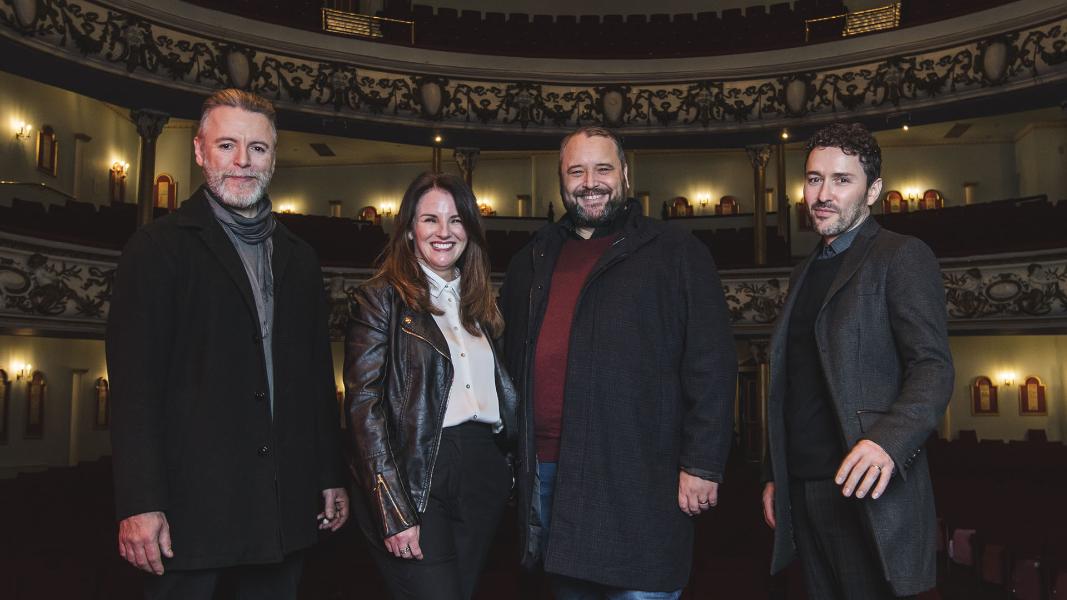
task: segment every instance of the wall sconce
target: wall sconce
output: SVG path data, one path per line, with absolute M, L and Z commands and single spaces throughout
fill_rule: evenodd
M 780 136 L 781 140 L 785 141 L 789 140 L 790 136 L 788 129 L 783 129 L 780 134 Z
M 904 193 L 905 199 L 909 205 L 909 209 L 917 208 L 918 203 L 921 198 L 921 194 L 918 188 L 905 188 Z
M 383 216 L 388 217 L 392 217 L 394 210 L 394 204 L 391 202 L 382 202 L 380 210 Z
M 129 165 L 126 161 L 116 160 L 111 165 L 109 171 L 109 198 L 111 203 L 121 203 L 125 202 L 125 197 L 126 181 Z
M 22 140 L 27 139 L 30 137 L 32 129 L 32 125 L 22 120 L 13 120 L 12 123 L 15 133 L 16 140 Z
M 696 198 L 701 208 L 701 213 L 706 214 L 708 205 L 711 200 L 711 193 L 701 193 L 697 194 Z
M 1015 384 L 1016 374 L 1012 371 L 1004 371 L 999 373 L 997 378 L 1006 386 L 1012 386 Z
M 279 212 L 283 214 L 292 214 L 295 212 L 293 203 L 284 203 L 279 206 Z
M 16 380 L 19 381 L 26 377 L 31 376 L 33 367 L 30 363 L 14 362 L 12 365 L 12 370 L 15 374 Z

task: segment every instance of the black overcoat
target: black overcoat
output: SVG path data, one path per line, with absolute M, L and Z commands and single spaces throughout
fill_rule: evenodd
M 556 258 L 569 231 L 568 220 L 544 227 L 512 261 L 500 296 L 506 323 L 504 356 L 525 404 L 519 414 L 522 428 L 519 473 L 519 506 L 523 564 L 533 567 L 542 557 L 545 570 L 621 588 L 660 591 L 682 589 L 689 577 L 694 524 L 678 507 L 679 469 L 721 480 L 731 443 L 737 366 L 736 353 L 721 283 L 708 250 L 689 231 L 642 216 L 635 201 L 626 206 L 619 237 L 594 267 L 579 296 L 570 335 L 559 461 L 550 540 L 546 549 L 537 548 L 540 526 L 531 402 L 533 356 L 547 301 Z
M 852 448 L 861 438 L 876 442 L 893 458 L 896 472 L 880 499 L 863 498 L 862 513 L 874 544 L 881 570 L 897 595 L 914 595 L 933 587 L 936 579 L 934 498 L 926 458 L 921 449 L 941 418 L 953 391 L 954 372 L 948 344 L 945 296 L 939 264 L 931 250 L 920 240 L 883 229 L 870 217 L 859 230 L 831 286 L 815 321 L 815 335 L 820 361 L 842 435 L 843 448 Z M 789 294 L 772 338 L 770 349 L 771 380 L 768 407 L 769 460 L 767 477 L 774 480 L 776 525 L 772 573 L 785 568 L 795 555 L 789 495 L 789 472 L 785 448 L 786 340 L 796 292 L 804 281 L 814 253 L 794 269 Z
M 113 404 L 112 439 L 117 518 L 152 511 L 164 511 L 170 525 L 175 557 L 164 562 L 167 569 L 195 569 L 280 561 L 286 553 L 309 546 L 317 540 L 316 515 L 323 509 L 322 489 L 343 487 L 343 466 L 339 449 L 339 415 L 332 368 L 322 274 L 313 250 L 279 223 L 272 237 L 275 312 L 273 333 L 274 413 L 272 417 L 255 303 L 245 270 L 233 245 L 212 212 L 202 187 L 178 211 L 138 230 L 125 247 L 116 274 L 107 331 L 106 349 Z

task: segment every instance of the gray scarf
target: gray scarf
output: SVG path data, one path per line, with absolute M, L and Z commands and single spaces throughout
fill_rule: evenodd
M 268 196 L 264 196 L 258 204 L 259 209 L 254 217 L 245 217 L 219 202 L 212 194 L 208 193 L 209 203 L 216 218 L 223 226 L 224 230 L 236 249 L 247 274 L 254 298 L 258 314 L 272 409 L 273 411 L 273 375 L 271 335 L 273 327 L 274 307 L 273 289 L 274 284 L 271 262 L 273 246 L 271 236 L 276 226 L 276 222 L 271 211 L 272 204 Z
M 272 203 L 268 196 L 264 196 L 258 203 L 259 211 L 252 217 L 247 217 L 234 210 L 218 201 L 212 194 L 213 208 L 221 208 L 224 212 L 220 215 L 219 211 L 215 210 L 216 217 L 239 239 L 244 243 L 253 245 L 258 244 L 270 238 L 276 226 L 276 222 L 272 212 Z

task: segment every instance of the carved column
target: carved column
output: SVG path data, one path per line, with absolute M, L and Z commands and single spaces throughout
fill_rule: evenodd
M 786 173 L 785 146 L 784 142 L 780 142 L 777 147 L 776 152 L 777 226 L 778 234 L 786 240 L 787 247 L 791 247 L 790 210 L 790 203 L 786 189 Z
M 760 463 L 765 462 L 768 445 L 768 405 L 770 389 L 769 360 L 769 340 L 757 340 L 750 342 L 750 352 L 757 365 L 757 390 L 759 406 L 759 442 L 760 446 L 759 457 Z
M 453 156 L 467 185 L 473 188 L 473 174 L 480 152 L 479 148 L 465 147 L 458 147 L 454 149 Z
M 152 195 L 155 173 L 156 141 L 169 119 L 169 114 L 154 110 L 134 109 L 130 114 L 133 121 L 141 138 L 142 148 L 138 173 L 138 225 L 144 225 L 150 223 L 153 218 L 154 199 Z
M 746 149 L 753 168 L 754 184 L 753 202 L 754 206 L 753 232 L 754 236 L 754 261 L 757 266 L 765 265 L 767 261 L 766 256 L 767 252 L 766 225 L 767 216 L 765 195 L 766 179 L 766 167 L 769 161 L 771 150 L 768 144 L 749 146 Z
M 69 407 L 71 417 L 68 427 L 67 437 L 68 445 L 68 466 L 75 466 L 81 461 L 80 448 L 80 443 L 84 435 L 82 423 L 83 419 L 77 418 L 84 413 L 83 406 L 85 402 L 83 380 L 89 370 L 82 368 L 71 369 L 72 377 L 71 393 Z
M 431 170 L 434 174 L 438 174 L 442 172 L 441 165 L 441 146 L 434 146 L 432 149 L 432 159 Z

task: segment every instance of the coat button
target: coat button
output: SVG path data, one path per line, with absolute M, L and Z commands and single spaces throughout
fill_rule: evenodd
M 413 322 L 412 318 L 408 316 L 405 316 L 403 319 L 403 323 L 409 325 Z
M 262 391 L 257 391 L 254 395 L 255 400 L 260 401 L 262 401 L 266 399 L 266 393 Z
M 269 454 L 270 450 L 269 446 L 267 445 L 263 445 L 258 449 L 257 453 L 261 456 L 265 456 Z

